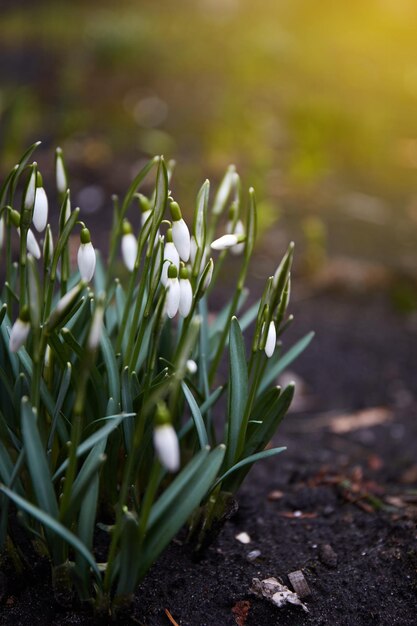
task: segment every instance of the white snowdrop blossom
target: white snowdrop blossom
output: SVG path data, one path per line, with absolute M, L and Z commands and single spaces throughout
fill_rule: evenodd
M 62 154 L 62 150 L 59 148 L 57 148 L 56 153 L 56 184 L 58 192 L 62 194 L 66 192 L 68 186 L 67 183 L 67 178 L 63 161 Z
M 177 275 L 177 270 L 175 266 L 171 264 L 168 270 L 167 292 L 166 305 L 166 310 L 168 317 L 172 319 L 177 313 L 179 308 L 180 302 L 180 286 L 179 281 Z
M 96 254 L 93 246 L 91 242 L 90 234 L 87 228 L 83 227 L 80 234 L 80 238 L 81 242 L 78 250 L 77 257 L 78 266 L 82 280 L 90 282 L 94 275 L 96 263 Z
M 161 281 L 164 286 L 166 286 L 168 281 L 168 269 L 171 263 L 179 270 L 180 262 L 178 251 L 174 244 L 172 240 L 172 234 L 171 229 L 168 229 L 166 237 L 166 242 L 164 248 L 163 262 L 163 266 L 161 276 Z
M 226 234 L 211 243 L 211 247 L 212 249 L 221 251 L 226 249 L 231 248 L 241 242 L 238 235 L 234 234 Z
M 273 354 L 275 350 L 277 337 L 276 336 L 276 329 L 274 321 L 271 321 L 269 325 L 266 343 L 265 346 L 265 353 L 268 358 L 272 357 Z
M 9 342 L 9 348 L 12 353 L 17 352 L 25 343 L 29 333 L 30 329 L 30 325 L 29 320 L 25 321 L 19 317 L 15 322 L 11 330 Z
M 136 238 L 134 234 L 130 232 L 123 235 L 121 244 L 122 250 L 122 254 L 124 262 L 126 266 L 129 271 L 133 271 L 136 260 L 137 253 L 138 247 L 138 243 Z
M 229 234 L 240 235 L 244 236 L 245 232 L 244 226 L 241 220 L 238 220 L 233 229 L 233 222 L 229 221 L 226 227 L 226 232 Z M 238 243 L 231 248 L 231 253 L 235 255 L 239 255 L 243 252 L 245 245 L 244 243 Z
M 195 361 L 191 359 L 188 359 L 186 363 L 186 368 L 187 372 L 191 374 L 195 374 L 197 371 L 197 365 Z
M 141 215 L 141 223 L 142 227 L 143 227 L 152 213 L 151 209 L 150 209 L 143 211 Z
M 153 441 L 156 454 L 162 466 L 170 472 L 175 472 L 179 469 L 180 463 L 180 454 L 178 440 L 175 430 L 171 424 L 162 424 L 155 427 L 153 434 Z
M 34 207 L 33 214 L 33 223 L 35 227 L 38 232 L 42 232 L 45 228 L 47 223 L 48 217 L 48 200 L 45 191 L 43 187 L 37 187 Z
M 171 202 L 170 207 L 173 220 L 172 225 L 172 233 L 173 241 L 181 259 L 186 263 L 190 257 L 191 243 L 189 230 L 181 214 L 179 206 L 176 202 Z
M 180 291 L 179 312 L 182 317 L 187 317 L 191 310 L 193 300 L 193 296 L 192 287 L 189 279 L 187 274 L 183 277 L 181 277 L 182 269 L 180 272 L 180 279 L 179 281 Z
M 209 267 L 206 275 L 204 281 L 203 288 L 203 292 L 205 292 L 208 288 L 211 282 L 213 274 L 214 268 L 214 263 L 212 257 L 209 261 Z
M 27 232 L 27 237 L 26 244 L 27 250 L 34 258 L 39 259 L 40 259 L 41 255 L 41 251 L 37 241 L 33 232 L 30 228 Z M 18 230 L 19 236 L 21 236 L 20 228 L 16 229 Z

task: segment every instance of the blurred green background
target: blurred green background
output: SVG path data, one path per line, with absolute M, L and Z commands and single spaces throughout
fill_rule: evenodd
M 196 0 L 40 1 L 34 2 L 3 0 L 1 13 L 0 116 L 1 168 L 10 167 L 25 147 L 36 139 L 44 140 L 38 161 L 48 170 L 56 144 L 63 147 L 75 185 L 91 214 L 108 205 L 111 192 L 121 193 L 146 155 L 163 154 L 178 161 L 178 175 L 174 186 L 176 195 L 186 211 L 205 177 L 218 181 L 228 163 L 235 163 L 247 185 L 255 185 L 260 203 L 260 220 L 267 248 L 281 230 L 308 242 L 319 263 L 322 246 L 330 256 L 339 255 L 391 265 L 409 271 L 414 268 L 417 233 L 417 8 L 416 0 L 320 0 Z

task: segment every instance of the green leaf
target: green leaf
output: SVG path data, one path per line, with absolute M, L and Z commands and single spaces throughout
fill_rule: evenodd
M 120 380 L 119 371 L 113 347 L 108 335 L 105 327 L 103 326 L 100 341 L 100 345 L 105 365 L 106 366 L 108 383 L 110 397 L 112 397 L 117 406 L 120 402 Z
M 133 592 L 137 583 L 137 576 L 140 560 L 140 551 L 141 543 L 138 522 L 135 514 L 126 511 L 123 516 L 123 525 L 121 537 L 120 560 L 120 572 L 117 590 L 117 595 L 122 594 L 129 594 Z
M 130 413 L 133 417 L 135 414 L 133 411 L 132 388 L 131 376 L 129 372 L 129 368 L 126 366 L 122 373 L 121 389 L 122 409 L 125 413 Z M 123 429 L 126 451 L 130 451 L 133 443 L 134 431 L 134 418 L 130 417 L 123 421 Z
M 67 512 L 66 521 L 69 521 L 79 510 L 86 493 L 93 483 L 94 479 L 98 476 L 100 469 L 106 459 L 104 452 L 106 442 L 102 440 L 92 449 L 83 464 L 72 486 L 70 502 Z
M 188 387 L 184 381 L 182 381 L 181 386 L 186 399 L 189 405 L 193 419 L 194 419 L 195 427 L 198 435 L 200 446 L 202 449 L 208 446 L 209 442 L 203 418 L 197 403 L 193 395 Z
M 140 563 L 139 578 L 143 576 L 160 553 L 179 530 L 207 493 L 219 470 L 223 461 L 225 451 L 223 444 L 208 454 L 197 471 L 192 472 L 184 486 L 178 493 L 177 497 L 168 514 L 158 518 L 158 522 L 151 526 L 152 512 L 150 517 L 149 528 L 143 548 L 142 558 Z M 171 486 L 173 486 L 187 468 L 184 469 Z M 205 449 L 198 454 L 205 454 Z
M 54 409 L 50 431 L 48 439 L 47 450 L 48 455 L 50 455 L 52 449 L 53 443 L 54 438 L 60 416 L 61 411 L 66 395 L 68 391 L 71 380 L 72 368 L 71 363 L 68 362 L 62 375 L 61 382 L 56 403 Z M 66 425 L 62 424 L 62 428 L 64 428 L 65 433 L 65 426 Z M 68 440 L 68 434 L 65 439 Z
M 36 498 L 39 505 L 42 509 L 54 517 L 58 517 L 58 507 L 55 495 L 45 451 L 41 441 L 37 425 L 37 418 L 27 398 L 23 397 L 21 404 L 22 434 L 28 468 Z
M 83 443 L 79 445 L 76 451 L 76 456 L 79 457 L 83 455 L 94 446 L 103 439 L 106 438 L 118 427 L 122 420 L 135 414 L 118 415 L 108 416 L 112 421 L 101 428 L 89 437 L 83 441 Z M 68 466 L 68 458 L 60 466 L 53 475 L 52 480 L 54 481 L 61 476 Z
M 77 537 L 49 514 L 38 508 L 3 485 L 0 485 L 0 491 L 9 497 L 20 508 L 39 521 L 43 525 L 73 547 L 75 551 L 81 555 L 88 562 L 94 573 L 100 586 L 101 586 L 101 576 L 97 564 L 89 550 L 86 547 Z
M 276 455 L 286 450 L 286 447 L 281 447 L 261 451 L 245 458 L 234 465 L 223 474 L 213 485 L 212 490 L 219 484 L 223 482 L 230 475 L 245 466 L 248 470 L 256 461 Z M 249 468 L 246 467 L 249 465 Z
M 227 436 L 227 445 L 225 462 L 227 468 L 232 466 L 236 461 L 238 453 L 238 445 L 241 429 L 246 427 L 243 422 L 248 395 L 248 376 L 245 347 L 242 333 L 237 318 L 233 317 L 231 322 L 230 331 L 229 362 L 229 386 L 228 409 Z
M 261 383 L 259 387 L 258 396 L 277 379 L 280 373 L 286 369 L 307 347 L 310 343 L 314 336 L 314 332 L 310 332 L 300 340 L 288 351 L 282 356 L 278 352 L 271 357 Z

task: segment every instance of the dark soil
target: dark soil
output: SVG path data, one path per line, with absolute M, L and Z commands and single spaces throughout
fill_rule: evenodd
M 397 315 L 384 295 L 346 294 L 313 295 L 295 304 L 296 322 L 290 332 L 293 339 L 314 328 L 317 337 L 294 367 L 301 391 L 275 442 L 289 447 L 282 455 L 256 465 L 239 494 L 239 510 L 201 560 L 196 563 L 179 536 L 151 570 L 136 595 L 132 614 L 118 621 L 123 624 L 202 626 L 326 625 L 367 626 L 372 624 L 408 626 L 417 625 L 417 393 L 417 317 Z M 13 579 L 2 579 L 0 623 L 6 625 L 46 624 L 59 625 L 96 623 L 87 611 L 72 612 L 55 605 L 45 565 L 40 564 L 23 586 L 17 587 Z M 287 574 L 301 569 L 312 593 L 303 599 L 309 612 L 292 605 L 280 609 L 250 593 L 252 578 L 276 577 L 291 588 Z M 243 545 L 234 537 L 241 532 L 248 532 L 252 542 Z M 349 420 L 342 417 L 360 411 L 367 411 Z M 250 552 L 260 550 L 260 555 L 252 561 Z M 375 424 L 357 428 L 360 420 Z M 345 433 L 334 431 L 343 423 Z

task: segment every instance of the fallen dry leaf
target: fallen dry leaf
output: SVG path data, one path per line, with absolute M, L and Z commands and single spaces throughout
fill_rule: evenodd
M 361 429 L 362 428 L 367 428 L 383 424 L 389 421 L 393 418 L 393 412 L 384 407 L 373 407 L 355 413 L 335 416 L 330 419 L 329 427 L 332 432 L 338 434 L 342 434 Z
M 248 600 L 243 600 L 237 602 L 232 608 L 232 612 L 234 616 L 237 626 L 244 626 L 246 622 L 251 604 Z
M 305 612 L 309 612 L 307 607 L 301 601 L 297 593 L 292 592 L 284 585 L 279 582 L 276 578 L 271 577 L 262 581 L 257 578 L 252 579 L 251 591 L 259 597 L 263 597 L 271 602 L 279 608 L 288 603 L 291 604 L 301 606 Z

